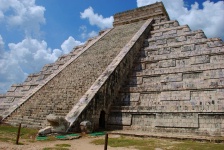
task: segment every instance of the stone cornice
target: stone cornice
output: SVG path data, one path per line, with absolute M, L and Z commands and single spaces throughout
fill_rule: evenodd
M 130 10 L 120 13 L 118 13 L 114 15 L 114 19 L 113 26 L 121 25 L 126 24 L 132 23 L 135 22 L 142 20 L 146 20 L 151 18 L 164 17 L 164 16 L 168 18 L 169 21 L 169 16 L 162 2 L 156 2 L 156 3 L 149 5 L 137 8 L 137 9 Z

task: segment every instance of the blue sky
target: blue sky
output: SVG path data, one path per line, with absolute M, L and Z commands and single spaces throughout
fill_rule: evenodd
M 54 62 L 60 55 L 67 54 L 73 47 L 84 43 L 89 38 L 97 35 L 100 30 L 112 27 L 113 19 L 113 14 L 146 5 L 159 1 L 163 1 L 171 19 L 174 20 L 178 20 L 181 25 L 188 24 L 192 30 L 202 29 L 208 37 L 220 37 L 224 40 L 224 21 L 223 17 L 224 11 L 224 2 L 220 0 L 212 0 L 208 1 L 200 0 L 121 0 L 99 0 L 95 1 L 91 0 L 0 0 L 0 93 L 5 93 L 12 83 L 20 83 L 24 81 L 28 74 L 38 72 L 45 64 Z

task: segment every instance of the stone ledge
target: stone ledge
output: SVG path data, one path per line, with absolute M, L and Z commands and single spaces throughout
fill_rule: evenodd
M 152 25 L 153 27 L 162 25 L 167 24 L 178 22 L 177 20 L 172 20 L 164 22 L 156 23 Z
M 186 68 L 181 67 L 163 68 L 156 68 L 153 70 L 144 70 L 141 72 L 137 72 L 133 74 L 133 78 L 135 76 L 139 77 L 143 76 L 147 76 L 167 74 L 179 73 L 194 72 L 210 70 L 220 69 L 224 69 L 224 67 L 223 63 L 216 63 L 215 65 L 213 64 L 202 64 L 190 66 L 184 67 Z
M 210 56 L 224 54 L 224 47 L 217 47 L 213 48 L 209 48 L 211 49 L 205 48 L 201 50 L 184 51 L 179 53 L 176 53 L 176 55 L 174 55 L 174 52 L 170 52 L 170 54 L 156 55 L 150 55 L 144 58 L 141 58 L 140 63 L 151 62 L 157 62 L 161 60 L 174 59 L 183 59 L 188 58 L 188 59 L 192 57 L 199 56 L 208 55 Z
M 154 33 L 155 34 L 159 32 L 166 32 L 172 30 L 186 29 L 188 29 L 189 32 L 190 30 L 190 29 L 188 25 L 180 25 L 182 26 L 178 26 L 169 28 L 165 28 L 157 30 L 151 31 L 150 34 L 152 34 L 152 37 Z M 165 21 L 165 23 L 166 23 L 166 22 Z M 150 39 L 151 39 L 151 38 L 150 37 Z
M 166 16 L 169 20 L 169 17 L 166 11 L 162 2 L 158 2 L 156 3 L 142 7 L 135 9 L 127 11 L 120 13 L 115 14 L 114 16 L 114 20 L 113 25 L 115 26 L 120 25 L 127 24 L 135 22 L 142 20 L 144 20 L 151 19 L 155 17 L 155 18 L 161 16 Z
M 209 38 L 207 39 L 198 39 L 194 41 L 189 41 L 177 43 L 170 45 L 165 45 L 153 46 L 149 46 L 144 48 L 145 51 L 153 51 L 157 50 L 161 48 L 169 48 L 167 47 L 173 48 L 186 45 L 195 44 L 199 45 L 200 44 L 205 43 L 209 45 L 211 41 L 213 44 L 215 41 L 215 45 L 213 46 L 208 46 L 211 47 L 216 47 L 224 45 L 222 43 L 222 39 L 218 38 Z

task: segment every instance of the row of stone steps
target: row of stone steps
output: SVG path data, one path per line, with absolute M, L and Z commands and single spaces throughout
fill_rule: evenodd
M 79 100 L 91 86 L 95 81 L 102 73 L 105 69 L 117 55 L 124 46 L 139 29 L 142 26 L 143 22 L 137 22 L 139 23 L 130 24 L 117 27 L 113 29 L 100 39 L 95 44 L 90 47 L 76 59 L 74 60 L 59 73 L 53 78 L 42 88 L 38 91 L 25 103 L 17 110 L 21 112 L 18 114 L 15 112 L 11 114 L 11 116 L 6 119 L 6 122 L 16 122 L 15 119 L 20 118 L 19 114 L 20 115 L 24 116 L 21 121 L 28 126 L 43 126 L 43 119 L 41 124 L 31 123 L 27 124 L 27 118 L 37 118 L 38 121 L 40 117 L 45 119 L 47 115 L 52 113 L 56 115 L 64 117 Z M 60 57 L 62 61 L 66 60 L 66 57 Z M 116 35 L 117 38 L 113 40 L 110 39 Z M 44 71 L 48 70 L 45 65 Z
M 90 39 L 83 45 L 77 46 L 68 54 L 63 55 L 58 58 L 56 62 L 49 64 L 45 65 L 40 72 L 31 74 L 29 75 L 28 76 L 24 82 L 19 84 L 13 84 L 7 92 L 8 93 L 3 94 L 0 97 L 0 114 L 2 114 L 8 109 L 12 106 L 17 104 L 20 100 L 22 98 L 25 96 L 30 95 L 37 86 L 38 88 L 38 85 L 42 84 L 48 80 L 48 77 L 54 74 L 65 65 L 66 62 L 70 60 L 75 58 L 77 55 L 83 51 L 85 47 L 89 45 L 91 41 L 95 40 L 98 37 L 93 37 L 95 38 Z
M 157 105 L 153 105 L 149 103 L 142 103 L 145 105 L 127 106 L 115 106 L 111 107 L 111 113 L 115 113 L 114 112 L 118 113 L 122 113 L 126 114 L 130 113 L 135 114 L 141 114 L 141 113 L 145 114 L 150 113 L 148 114 L 154 113 L 158 113 L 165 112 L 169 113 L 174 112 L 172 113 L 179 112 L 202 112 L 200 113 L 207 112 L 211 112 L 211 110 L 218 112 L 222 112 L 223 106 L 224 105 L 196 105 L 192 106 L 191 104 L 185 105 L 178 103 L 173 103 L 172 106 L 169 106 L 164 104 Z M 216 111 L 219 110 L 221 111 Z M 170 103 L 168 104 L 170 105 Z M 168 108 L 169 107 L 171 108 Z M 171 110 L 168 110 L 169 109 Z
M 224 110 L 224 62 L 223 56 L 224 52 L 224 44 L 222 40 L 218 38 L 213 38 L 207 39 L 202 30 L 193 31 L 192 32 L 188 26 L 179 26 L 178 21 L 166 21 L 168 22 L 155 23 L 149 37 L 145 42 L 145 48 L 142 49 L 139 58 L 136 62 L 135 66 L 127 84 L 120 89 L 120 99 L 116 99 L 110 111 L 118 113 L 121 112 L 126 114 L 154 112 L 196 112 L 200 111 L 205 112 L 212 112 L 210 111 L 221 112 Z
M 179 22 L 175 20 L 170 20 L 172 21 L 167 21 L 153 24 L 152 26 L 152 30 L 155 30 L 153 31 L 158 30 L 165 29 L 174 27 L 178 27 L 179 26 Z
M 165 46 L 167 47 L 171 46 L 175 46 L 175 47 L 179 44 L 181 45 L 186 44 L 192 42 L 197 42 L 203 39 L 207 39 L 206 38 L 203 31 L 201 30 L 196 30 L 198 31 L 193 31 L 185 32 L 182 34 L 177 34 L 166 36 L 159 36 L 161 37 L 157 39 L 153 39 L 149 38 L 148 43 L 149 41 L 149 45 L 148 49 L 160 48 Z
M 153 56 L 153 54 L 147 54 L 147 56 L 140 59 L 141 63 L 146 62 L 144 63 L 151 62 L 157 62 L 162 60 L 173 59 L 178 59 L 191 58 L 197 56 L 204 56 L 202 55 L 210 56 L 219 55 L 223 55 L 224 51 L 222 47 L 218 46 L 220 47 L 204 48 L 200 49 L 191 51 L 182 51 L 183 48 L 181 47 L 177 49 L 164 49 L 156 51 L 158 52 L 153 51 L 155 52 Z M 193 47 L 195 46 L 191 45 L 189 46 Z M 157 55 L 155 54 L 155 53 L 157 53 Z M 162 53 L 164 54 L 161 54 Z
M 149 42 L 150 41 L 152 41 L 162 39 L 162 37 L 170 38 L 174 37 L 178 35 L 180 36 L 185 35 L 187 35 L 187 33 L 191 33 L 191 31 L 188 25 L 184 25 L 182 26 L 178 26 L 167 28 L 164 29 L 151 31 L 150 36 Z

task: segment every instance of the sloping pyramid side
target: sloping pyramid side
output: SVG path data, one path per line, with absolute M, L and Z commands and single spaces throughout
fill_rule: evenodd
M 76 47 L 68 54 L 60 56 L 54 63 L 45 65 L 40 72 L 36 73 L 30 74 L 23 83 L 17 84 L 13 84 L 9 90 L 5 94 L 1 94 L 0 97 L 0 115 L 4 118 L 6 117 L 18 107 L 22 104 L 33 94 L 37 91 L 43 86 L 68 65 L 77 58 L 85 51 L 94 43 L 98 40 L 106 33 L 109 31 L 109 30 L 102 34 L 97 37 L 90 39 L 83 45 L 78 46 Z
M 22 122 L 23 126 L 32 127 L 43 127 L 47 125 L 45 119 L 47 114 L 53 113 L 59 116 L 66 116 L 66 115 L 85 93 L 102 73 L 124 46 L 139 29 L 142 26 L 143 22 L 137 22 L 135 23 L 118 26 L 114 28 L 106 34 L 90 47 L 65 67 L 43 86 L 30 96 L 28 98 L 23 104 L 16 108 L 16 110 L 9 116 L 4 121 L 11 124 L 17 124 Z
M 120 93 L 114 101 L 107 122 L 108 128 L 115 129 L 128 129 L 127 133 L 135 133 L 135 130 L 144 134 L 161 134 L 165 135 L 169 134 L 178 135 L 184 134 L 220 136 L 224 136 L 224 45 L 222 40 L 218 38 L 207 38 L 202 30 L 191 31 L 187 25 L 180 26 L 177 21 L 167 21 L 153 24 L 153 30 L 150 32 L 149 37 L 146 41 L 145 47 L 141 52 L 128 79 L 121 89 Z

